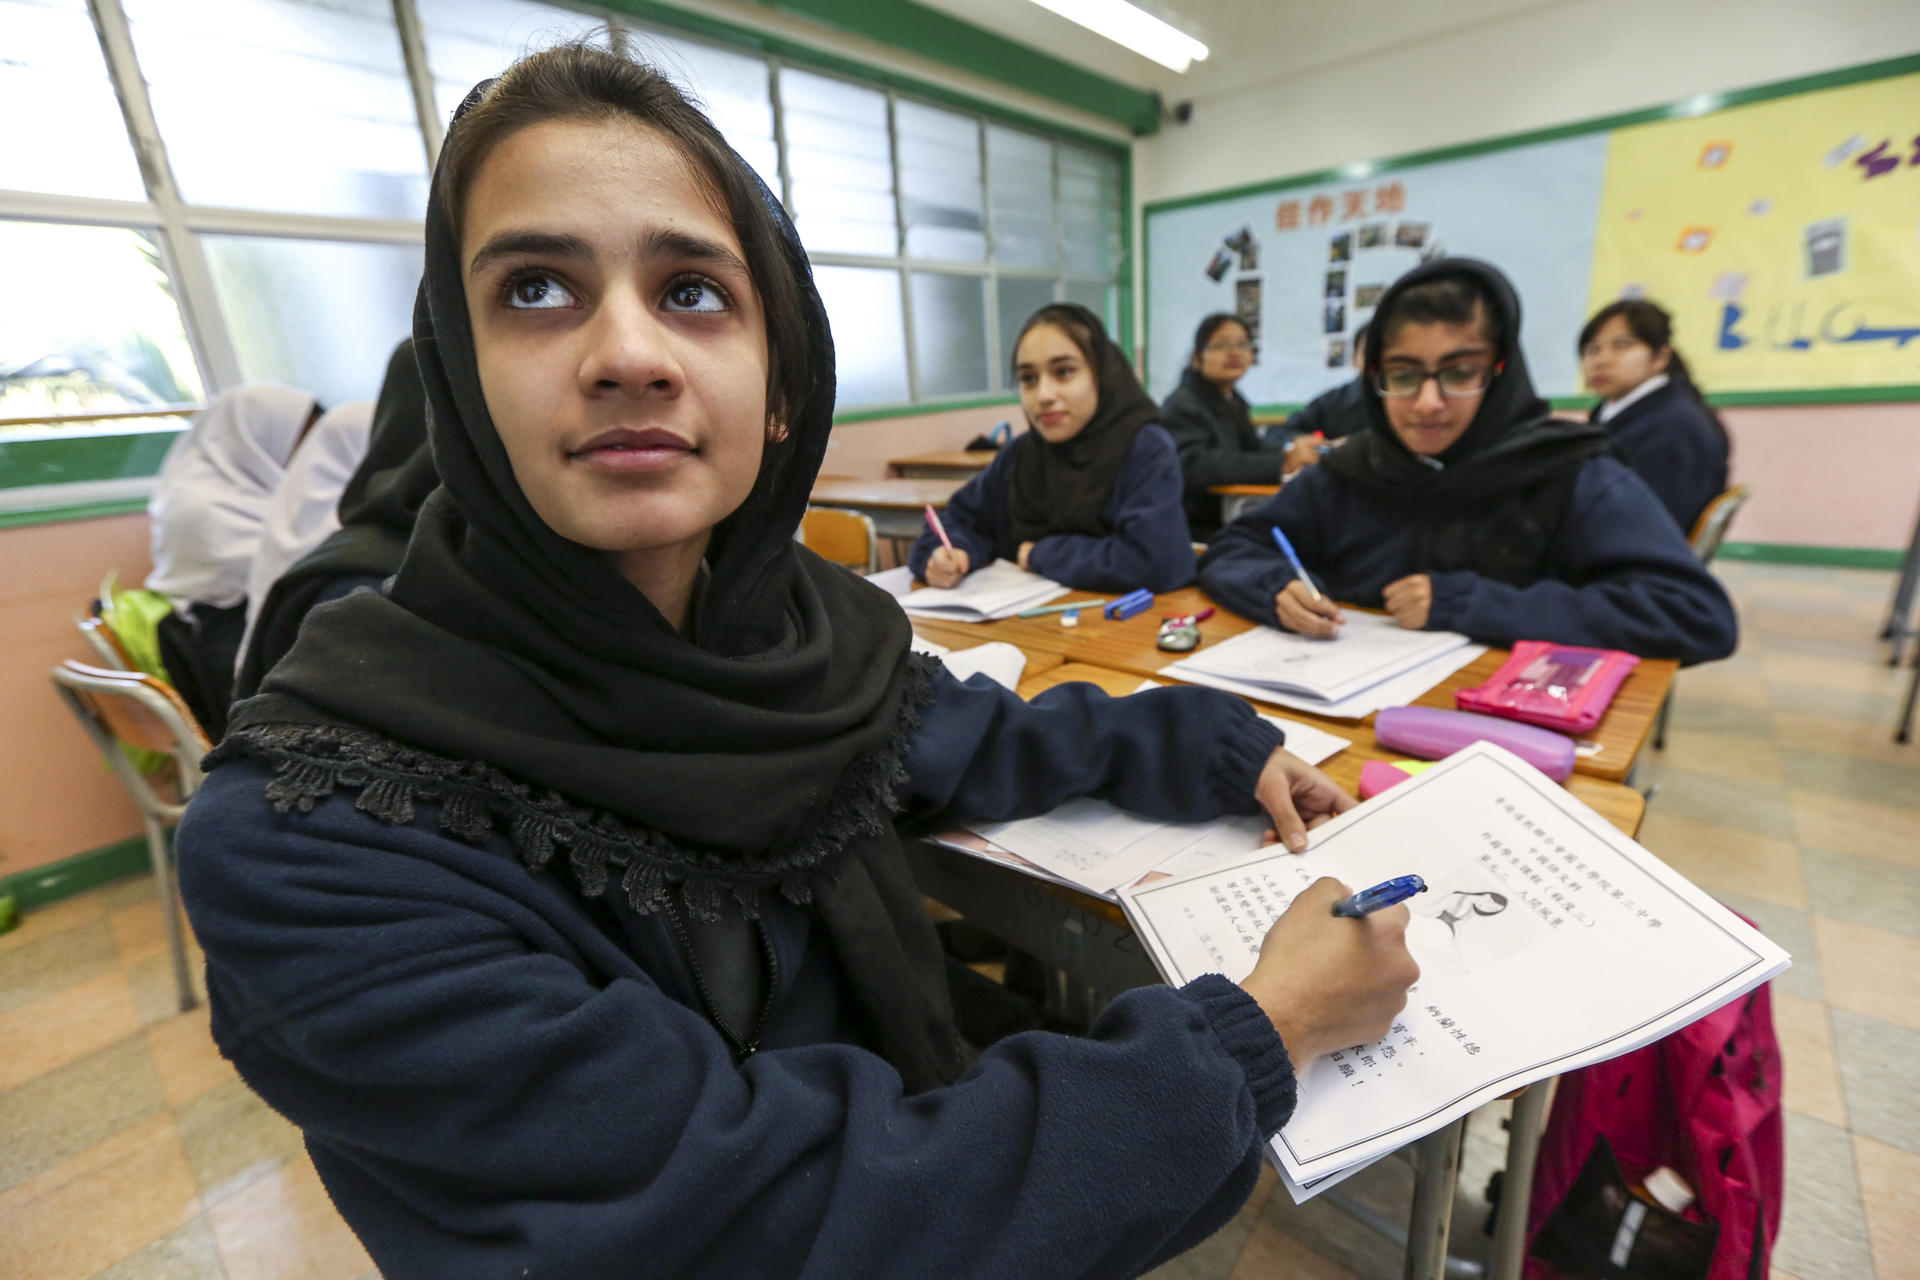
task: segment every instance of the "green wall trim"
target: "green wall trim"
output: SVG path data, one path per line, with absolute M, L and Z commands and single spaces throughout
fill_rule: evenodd
M 0 530 L 30 526 L 144 513 L 148 505 L 147 498 L 132 498 L 6 511 L 0 511 Z
M 873 0 L 869 4 L 773 0 L 776 6 L 920 54 L 962 71 L 998 80 L 1108 119 L 1138 134 L 1146 107 L 1137 101 L 1117 113 L 1082 100 L 1071 87 L 1075 78 L 1105 79 L 907 0 Z M 1042 118 L 987 98 L 952 90 L 899 71 L 829 52 L 774 34 L 654 0 L 596 0 L 607 10 L 667 29 L 772 56 L 801 67 L 842 75 L 1102 148 L 1124 153 L 1129 149 L 1114 139 Z M 928 19 L 927 31 L 947 22 L 1004 47 L 1004 53 L 984 58 L 982 46 L 970 41 L 948 45 L 925 37 L 917 44 L 903 44 L 867 29 L 863 24 L 886 28 L 901 20 L 887 16 L 894 7 L 916 10 Z M 1030 81 L 1008 73 L 1024 57 L 1064 68 L 1059 86 L 1048 73 Z M 1154 127 L 1158 126 L 1159 98 L 1114 82 L 1103 82 L 1151 104 Z M 810 12 L 814 8 L 844 12 L 843 20 L 830 20 Z
M 904 417 L 920 416 L 934 413 L 1019 404 L 1018 396 L 992 395 L 964 399 L 906 404 L 837 412 L 834 417 L 834 426 Z
M 1331 182 L 1362 180 L 1384 172 L 1634 125 L 1695 116 L 1793 95 L 1920 72 L 1920 53 L 1716 94 L 1705 94 L 1666 105 L 1368 161 L 1152 202 L 1142 208 L 1145 215 L 1227 199 Z
M 1903 552 L 1897 549 L 1861 548 L 1813 545 L 1730 541 L 1722 543 L 1717 554 L 1721 558 L 1773 563 L 1828 566 L 1895 571 L 1900 568 Z
M 21 440 L 0 439 L 0 489 L 95 481 L 140 478 L 153 475 L 179 432 L 172 430 L 146 431 L 118 434 L 94 434 Z
M 144 836 L 134 836 L 118 842 L 0 879 L 0 895 L 12 894 L 21 910 L 28 910 L 66 898 L 106 883 L 148 870 L 150 866 L 149 848 Z

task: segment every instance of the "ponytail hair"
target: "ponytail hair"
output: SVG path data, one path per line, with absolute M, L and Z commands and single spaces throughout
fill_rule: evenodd
M 1579 333 L 1576 349 L 1578 355 L 1592 341 L 1609 320 L 1617 316 L 1623 319 L 1635 337 L 1656 352 L 1664 350 L 1668 353 L 1667 375 L 1696 405 L 1713 426 L 1724 444 L 1730 448 L 1730 437 L 1719 415 L 1705 400 L 1680 352 L 1673 344 L 1671 316 L 1662 308 L 1649 300 L 1624 298 L 1607 305 L 1593 315 Z

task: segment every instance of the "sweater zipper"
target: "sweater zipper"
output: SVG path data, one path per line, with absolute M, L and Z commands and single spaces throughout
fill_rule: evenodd
M 667 903 L 665 912 L 672 932 L 691 973 L 696 989 L 709 1020 L 727 1041 L 737 1062 L 743 1062 L 757 1052 L 761 1036 L 770 1017 L 778 991 L 779 972 L 777 952 L 763 921 L 752 921 L 761 946 L 768 980 L 766 997 L 756 1020 L 745 1038 L 736 1033 L 721 1016 L 708 988 L 684 924 L 672 903 Z

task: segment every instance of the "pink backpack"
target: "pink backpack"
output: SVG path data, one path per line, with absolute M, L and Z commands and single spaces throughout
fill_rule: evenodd
M 1784 1187 L 1782 1060 L 1772 1021 L 1770 987 L 1765 985 L 1666 1038 L 1617 1059 L 1562 1076 L 1540 1151 L 1529 1211 L 1527 1280 L 1597 1277 L 1619 1280 L 1688 1275 L 1704 1280 L 1764 1280 L 1780 1218 Z M 1679 1218 L 1708 1226 L 1690 1227 L 1658 1207 L 1635 1208 L 1619 1178 L 1636 1183 L 1662 1165 L 1685 1177 L 1697 1199 Z M 1672 1243 L 1690 1235 L 1708 1265 L 1675 1271 L 1650 1255 L 1662 1252 L 1662 1233 L 1676 1256 L 1686 1249 Z M 1646 1226 L 1637 1252 L 1633 1236 Z

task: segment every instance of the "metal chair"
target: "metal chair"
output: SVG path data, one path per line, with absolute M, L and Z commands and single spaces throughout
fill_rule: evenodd
M 141 672 L 94 667 L 69 659 L 50 671 L 55 687 L 141 811 L 160 908 L 165 923 L 181 1012 L 194 1008 L 197 1002 L 188 967 L 185 937 L 177 897 L 177 878 L 167 844 L 166 829 L 177 824 L 202 776 L 198 765 L 210 745 L 177 693 L 164 682 Z M 132 761 L 123 748 L 163 753 L 172 759 L 175 798 L 164 797 Z
M 1735 514 L 1751 497 L 1751 487 L 1740 483 L 1714 498 L 1700 514 L 1689 537 L 1689 545 L 1704 565 L 1711 562 L 1716 555 Z M 1655 728 L 1653 746 L 1657 749 L 1664 749 L 1672 698 L 1671 690 L 1662 705 Z
M 801 525 L 801 541 L 809 549 L 826 559 L 846 566 L 863 575 L 870 575 L 878 570 L 878 539 L 872 519 L 862 513 L 833 508 L 809 507 L 804 513 Z
M 102 663 L 109 668 L 120 671 L 138 671 L 137 664 L 110 625 L 101 617 L 94 615 L 75 618 L 76 628 Z

